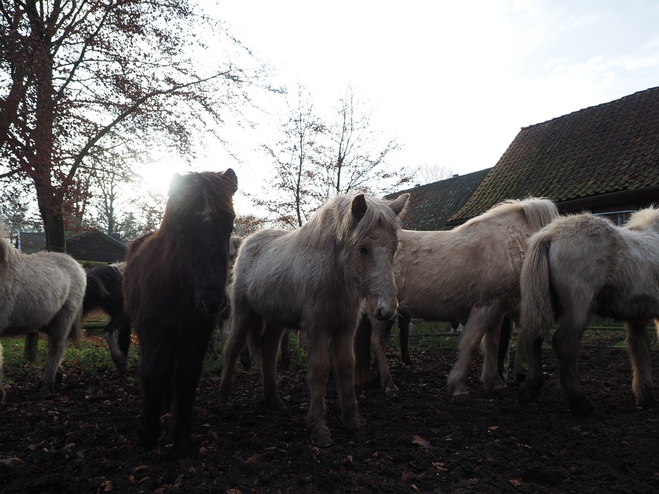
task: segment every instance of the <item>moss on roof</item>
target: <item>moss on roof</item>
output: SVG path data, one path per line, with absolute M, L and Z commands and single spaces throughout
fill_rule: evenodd
M 635 93 L 611 102 L 588 108 L 522 129 L 493 169 L 463 208 L 448 220 L 454 224 L 463 222 L 486 211 L 493 205 L 505 199 L 522 198 L 530 196 L 547 197 L 559 203 L 565 201 L 625 190 L 630 190 L 659 185 L 659 87 Z
M 460 176 L 457 175 L 451 178 L 401 191 L 385 197 L 391 200 L 403 193 L 411 193 L 407 212 L 402 219 L 402 228 L 414 230 L 441 230 L 446 229 L 446 221 L 453 215 L 465 204 L 492 168 L 490 168 Z

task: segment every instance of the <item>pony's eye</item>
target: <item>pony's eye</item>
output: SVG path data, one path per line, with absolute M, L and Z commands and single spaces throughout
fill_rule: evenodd
M 360 254 L 364 255 L 368 255 L 369 251 L 366 247 L 360 247 L 359 250 Z

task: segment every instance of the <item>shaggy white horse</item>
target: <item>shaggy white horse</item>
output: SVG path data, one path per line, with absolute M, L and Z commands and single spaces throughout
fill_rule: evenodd
M 13 336 L 40 331 L 48 334 L 48 356 L 43 381 L 43 390 L 47 393 L 53 392 L 58 368 L 63 356 L 68 338 L 79 339 L 81 335 L 82 304 L 86 285 L 85 272 L 78 262 L 66 254 L 44 251 L 27 255 L 17 250 L 6 237 L 3 225 L 0 223 L 0 336 Z M 2 384 L 2 369 L 0 365 L 0 403 L 6 403 L 6 393 Z M 0 344 L 0 355 L 3 350 Z
M 500 204 L 454 229 L 446 231 L 400 231 L 399 246 L 394 259 L 394 270 L 401 315 L 435 321 L 467 321 L 459 345 L 460 355 L 448 378 L 448 390 L 457 400 L 468 396 L 465 380 L 472 358 L 482 339 L 485 356 L 481 379 L 485 388 L 491 391 L 499 391 L 506 388 L 497 371 L 497 356 L 501 324 L 505 315 L 510 315 L 520 302 L 519 277 L 527 241 L 530 236 L 559 215 L 554 203 L 546 199 L 529 198 L 525 200 L 511 200 Z M 383 389 L 387 395 L 395 395 L 398 389 L 391 378 L 385 355 L 385 343 L 394 320 L 388 321 L 373 321 L 372 343 Z M 360 358 L 358 364 L 360 370 L 365 359 Z M 366 360 L 366 374 L 370 370 Z
M 650 336 L 646 325 L 659 317 L 659 209 L 649 208 L 633 214 L 625 226 L 617 227 L 604 218 L 587 214 L 568 216 L 556 220 L 531 238 L 521 274 L 522 308 L 520 337 L 529 349 L 529 374 L 520 389 L 520 402 L 525 403 L 535 398 L 542 384 L 541 351 L 542 340 L 547 338 L 557 318 L 559 324 L 552 341 L 559 362 L 560 380 L 573 414 L 590 414 L 594 409 L 592 402 L 584 395 L 580 383 L 577 365 L 581 337 L 593 314 L 624 321 L 627 331 L 626 343 L 633 370 L 633 389 L 638 405 L 646 407 L 657 406 L 652 391 L 652 381 L 650 361 Z
M 247 237 L 241 246 L 235 267 L 232 288 L 231 332 L 224 349 L 224 366 L 220 387 L 220 402 L 227 403 L 230 393 L 235 362 L 249 334 L 250 346 L 261 354 L 265 399 L 277 406 L 284 405 L 276 389 L 276 356 L 281 337 L 286 328 L 297 328 L 307 340 L 308 358 L 308 378 L 311 396 L 307 417 L 307 426 L 316 445 L 322 447 L 332 444 L 331 436 L 325 421 L 325 383 L 329 376 L 331 356 L 334 362 L 340 397 L 343 421 L 350 430 L 356 431 L 363 428 L 364 423 L 358 412 L 353 383 L 354 365 L 353 339 L 362 308 L 366 308 L 377 318 L 388 319 L 394 316 L 398 305 L 392 267 L 400 229 L 398 215 L 404 210 L 409 194 L 391 202 L 359 195 L 339 196 L 327 202 L 310 221 L 296 231 L 262 230 Z

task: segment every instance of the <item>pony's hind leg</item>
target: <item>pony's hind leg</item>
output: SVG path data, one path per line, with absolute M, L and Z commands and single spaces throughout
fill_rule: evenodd
M 493 306 L 481 306 L 472 308 L 467 323 L 464 328 L 459 345 L 459 358 L 450 373 L 447 382 L 447 391 L 456 399 L 461 400 L 468 398 L 468 392 L 465 381 L 466 375 L 473 355 L 477 350 L 479 345 L 488 326 L 488 314 L 491 310 Z
M 399 330 L 399 342 L 401 349 L 401 359 L 405 365 L 411 365 L 411 360 L 409 352 L 409 329 L 411 320 L 411 316 L 408 314 L 403 312 L 399 312 L 397 319 Z
M 633 370 L 633 377 L 632 388 L 638 405 L 644 407 L 656 407 L 657 404 L 652 392 L 651 357 L 651 342 L 650 335 L 647 329 L 648 320 L 637 320 L 626 322 L 627 335 L 626 344 Z
M 112 359 L 120 375 L 125 375 L 127 371 L 127 359 L 130 342 L 130 322 L 126 314 L 122 313 L 111 319 L 111 320 L 105 328 L 103 335 L 108 345 Z
M 54 393 L 58 370 L 66 348 L 66 341 L 69 329 L 72 323 L 72 319 L 71 315 L 61 310 L 49 324 L 46 330 L 48 337 L 48 352 L 47 361 L 44 373 L 42 389 L 42 394 L 46 395 Z
M 235 363 L 244 347 L 246 342 L 249 331 L 253 328 L 261 328 L 263 324 L 263 320 L 257 316 L 253 315 L 243 315 L 234 308 L 232 315 L 232 328 L 224 345 L 223 354 L 224 363 L 220 382 L 219 395 L 219 402 L 221 406 L 227 406 L 229 402 L 232 385 Z
M 524 405 L 529 403 L 535 399 L 544 382 L 542 374 L 542 356 L 541 354 L 543 341 L 543 337 L 538 337 L 531 343 L 531 348 L 527 348 L 528 358 L 528 366 L 527 375 L 520 387 L 519 400 L 520 404 Z M 521 336 L 518 339 L 518 353 L 523 340 Z
M 371 317 L 372 331 L 371 340 L 378 372 L 380 379 L 381 388 L 387 397 L 394 397 L 398 396 L 399 390 L 393 381 L 391 376 L 386 357 L 386 346 L 394 320 L 382 321 L 378 321 Z
M 276 360 L 282 336 L 286 331 L 285 327 L 266 323 L 264 332 L 261 338 L 260 347 L 262 363 L 263 387 L 265 401 L 280 408 L 285 408 L 284 403 L 279 395 L 277 388 L 276 375 Z
M 559 367 L 560 381 L 564 392 L 568 400 L 571 412 L 580 415 L 590 415 L 594 410 L 594 406 L 590 399 L 585 396 L 580 383 L 580 379 L 578 371 L 578 358 L 580 350 L 580 343 L 581 335 L 587 325 L 587 321 L 579 324 L 568 318 L 564 318 L 560 322 L 552 338 L 552 344 L 558 359 Z M 536 367 L 535 372 L 538 372 Z
M 496 393 L 501 393 L 507 390 L 507 386 L 503 381 L 499 373 L 498 366 L 498 359 L 501 329 L 502 324 L 504 319 L 503 314 L 492 311 L 485 333 L 483 341 L 484 347 L 484 362 L 481 376 L 481 380 L 486 390 Z
M 0 343 L 0 405 L 5 405 L 6 403 L 6 392 L 3 383 L 4 376 L 3 365 L 3 348 L 1 342 Z

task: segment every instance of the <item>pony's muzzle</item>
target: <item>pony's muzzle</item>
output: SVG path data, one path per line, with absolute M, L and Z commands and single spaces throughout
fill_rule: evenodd
M 395 316 L 396 312 L 396 309 L 387 308 L 381 307 L 379 307 L 375 313 L 374 315 L 376 319 L 380 320 L 381 321 L 386 321 L 391 319 Z
M 207 289 L 199 292 L 196 298 L 196 304 L 198 309 L 205 314 L 209 315 L 213 315 L 221 313 L 227 305 L 227 297 L 224 289 L 220 290 Z

